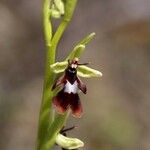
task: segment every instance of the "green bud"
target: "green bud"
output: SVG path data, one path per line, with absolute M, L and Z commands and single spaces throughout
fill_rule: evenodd
M 60 14 L 62 14 L 63 15 L 65 11 L 64 8 L 64 2 L 61 0 L 54 0 L 54 4 L 55 4 L 57 9 L 59 10 Z
M 52 11 L 51 9 L 51 16 L 54 18 L 59 19 L 61 16 L 60 12 L 57 10 L 53 9 Z
M 71 150 L 72 149 L 76 149 L 84 146 L 84 143 L 80 140 L 76 138 L 72 138 L 66 137 L 61 134 L 58 134 L 56 138 L 56 143 L 61 147 L 65 149 Z
M 57 19 L 61 17 L 63 14 L 64 16 L 65 11 L 64 6 L 64 4 L 62 0 L 54 0 L 52 5 L 51 6 L 51 10 L 50 8 L 51 12 L 51 16 Z

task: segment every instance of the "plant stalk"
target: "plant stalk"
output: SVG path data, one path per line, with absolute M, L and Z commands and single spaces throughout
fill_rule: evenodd
M 41 148 L 44 143 L 45 136 L 47 133 L 48 128 L 50 123 L 51 120 L 52 122 L 52 109 L 50 109 L 51 103 L 50 99 L 51 99 L 53 94 L 52 93 L 50 89 L 50 85 L 52 85 L 54 76 L 52 72 L 49 67 L 49 66 L 55 62 L 55 50 L 51 49 L 52 28 L 52 26 L 50 20 L 50 4 L 51 0 L 44 0 L 43 9 L 43 18 L 44 34 L 46 49 L 46 58 L 45 65 L 44 82 L 43 89 L 42 100 L 39 117 L 38 131 L 37 144 L 37 150 L 41 150 Z
M 66 28 L 72 17 L 76 4 L 77 0 L 66 0 L 65 5 L 65 14 L 56 32 L 52 38 L 52 27 L 50 19 L 50 6 L 51 0 L 44 0 L 43 11 L 43 19 L 44 33 L 46 48 L 46 56 L 45 69 L 44 80 L 43 91 L 42 100 L 39 117 L 38 131 L 37 142 L 37 150 L 51 150 L 53 146 L 55 143 L 55 139 L 57 135 L 63 126 L 67 118 L 67 113 L 63 115 L 57 115 L 54 120 L 54 115 L 52 112 L 52 101 L 53 93 L 51 90 L 54 80 L 54 75 L 50 67 L 51 64 L 55 63 L 55 55 L 58 44 Z

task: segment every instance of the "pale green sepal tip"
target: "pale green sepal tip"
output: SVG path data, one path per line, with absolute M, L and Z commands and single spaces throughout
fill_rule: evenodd
M 86 66 L 80 66 L 79 65 L 77 74 L 81 77 L 87 78 L 94 77 L 101 77 L 102 75 L 102 73 L 100 71 L 90 68 Z
M 93 39 L 96 34 L 95 32 L 94 32 L 90 34 L 84 38 L 84 39 L 80 41 L 80 44 L 86 45 L 87 44 Z
M 72 138 L 66 137 L 61 134 L 58 134 L 56 138 L 56 142 L 60 147 L 70 150 L 79 148 L 84 146 L 84 143 L 80 140 L 76 138 Z

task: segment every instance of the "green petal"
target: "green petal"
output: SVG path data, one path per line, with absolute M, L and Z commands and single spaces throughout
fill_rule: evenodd
M 56 143 L 61 147 L 65 149 L 71 150 L 72 149 L 76 149 L 84 146 L 84 143 L 80 140 L 76 138 L 72 138 L 66 137 L 61 134 L 58 134 L 56 138 Z
M 78 69 L 77 74 L 82 77 L 86 78 L 95 77 L 101 77 L 102 75 L 102 73 L 97 70 L 90 68 L 86 66 L 79 66 Z
M 51 68 L 53 72 L 57 74 L 57 73 L 61 73 L 64 72 L 64 71 L 66 68 L 68 64 L 68 62 L 66 61 L 62 61 L 64 62 L 57 62 L 51 65 L 50 64 L 50 68 Z

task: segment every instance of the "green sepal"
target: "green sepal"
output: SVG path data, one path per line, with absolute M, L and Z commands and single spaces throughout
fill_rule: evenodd
M 78 66 L 78 71 L 77 72 L 78 76 L 86 78 L 95 77 L 101 77 L 102 75 L 102 73 L 100 71 L 90 68 L 86 66 Z
M 84 146 L 84 143 L 80 140 L 76 138 L 71 138 L 63 136 L 65 135 L 59 134 L 58 134 L 56 138 L 56 144 L 57 144 L 61 147 L 65 149 L 72 150 L 73 149 L 77 149 Z
M 66 61 L 70 59 L 71 60 L 75 58 L 79 58 L 81 54 L 82 54 L 85 49 L 85 45 L 79 44 L 81 45 L 77 45 L 72 51 L 66 59 Z
M 78 43 L 77 45 L 68 56 L 65 60 L 66 61 L 61 62 L 57 62 L 57 63 L 51 65 L 50 67 L 55 74 L 56 72 L 56 74 L 64 72 L 64 71 L 67 67 L 68 63 L 67 61 L 70 59 L 71 60 L 75 58 L 79 58 L 85 49 L 85 45 L 87 44 L 94 38 L 95 34 L 96 33 L 91 33 Z M 102 75 L 102 73 L 97 70 L 90 68 L 86 66 L 78 66 L 78 69 L 77 74 L 82 77 L 86 78 L 95 77 L 101 77 Z
M 53 72 L 57 74 L 57 73 L 61 73 L 64 72 L 64 71 L 66 68 L 68 64 L 67 60 L 68 62 L 69 58 L 70 60 L 76 57 L 79 58 L 82 52 L 84 51 L 85 47 L 84 45 L 78 45 L 78 47 L 77 45 L 66 59 L 66 61 L 61 62 L 57 62 L 51 65 L 50 68 L 51 68 Z
M 80 41 L 71 52 L 65 60 L 72 59 L 76 57 L 79 58 L 84 51 L 85 50 L 85 46 L 94 38 L 95 34 L 94 32 L 90 34 Z
M 95 32 L 93 32 L 91 33 L 79 42 L 79 44 L 87 45 L 95 36 L 96 35 Z

